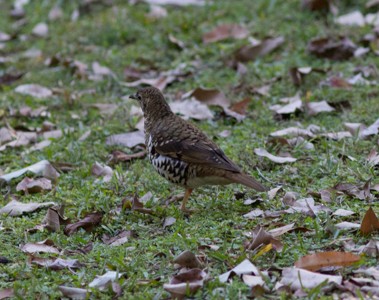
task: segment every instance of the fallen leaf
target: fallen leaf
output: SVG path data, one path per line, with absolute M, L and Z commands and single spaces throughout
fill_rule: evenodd
M 75 233 L 78 229 L 82 228 L 86 230 L 88 232 L 92 230 L 94 226 L 98 225 L 101 221 L 103 216 L 103 213 L 99 212 L 94 212 L 96 213 L 90 213 L 86 215 L 83 219 L 75 223 L 67 225 L 64 230 L 64 233 L 69 236 Z
M 245 274 L 241 276 L 244 283 L 250 287 L 261 286 L 263 287 L 265 284 L 265 283 L 261 276 L 257 276 Z
M 207 105 L 214 105 L 222 107 L 229 107 L 231 103 L 230 99 L 226 97 L 224 93 L 217 89 L 216 89 L 195 88 L 197 89 L 188 92 L 181 97 L 186 98 L 192 97 L 201 102 Z
M 315 102 L 310 102 L 306 104 L 307 111 L 309 115 L 316 115 L 322 112 L 331 112 L 336 110 L 331 106 L 329 105 L 327 101 L 323 100 L 325 101 Z
M 16 81 L 22 78 L 25 73 L 2 73 L 4 74 L 0 76 L 0 88 L 3 85 L 7 85 L 11 84 Z
M 361 233 L 365 235 L 373 232 L 379 230 L 379 221 L 375 213 L 372 208 L 373 207 L 370 207 L 365 214 L 365 215 L 363 218 L 360 229 Z
M 326 58 L 332 60 L 345 60 L 351 58 L 354 54 L 357 47 L 349 38 L 345 37 L 332 37 L 330 38 L 318 38 L 311 40 L 308 44 L 308 51 L 317 57 L 322 58 Z
M 276 131 L 271 133 L 270 136 L 277 137 L 285 136 L 289 135 L 290 136 L 300 136 L 314 138 L 315 136 L 315 134 L 311 131 L 307 129 L 304 129 L 296 127 L 291 127 Z
M 264 211 L 258 208 L 258 209 L 253 210 L 248 213 L 243 215 L 244 218 L 251 219 L 256 219 L 256 218 L 261 216 L 264 215 Z
M 12 140 L 13 139 L 13 135 L 11 131 L 11 130 L 7 129 L 9 128 L 2 127 L 0 129 L 0 145 L 4 143 L 6 143 Z
M 6 214 L 10 216 L 19 216 L 25 213 L 34 212 L 34 211 L 42 208 L 49 207 L 55 205 L 55 203 L 54 202 L 34 203 L 36 202 L 22 203 L 16 200 L 12 200 L 2 208 L 0 210 L 0 214 Z
M 262 245 L 267 245 L 271 244 L 273 249 L 277 251 L 277 252 L 281 252 L 283 245 L 280 241 L 274 238 L 271 234 L 264 230 L 262 226 L 257 226 L 251 233 L 252 237 L 252 241 L 250 242 L 245 246 L 246 250 L 254 250 L 261 246 Z
M 22 169 L 6 174 L 0 176 L 0 179 L 2 179 L 8 182 L 12 179 L 20 176 L 26 173 L 27 172 L 31 172 L 38 176 L 43 176 L 54 180 L 60 176 L 59 174 L 50 163 L 50 162 L 46 160 L 42 160 L 34 164 Z
M 40 242 L 34 243 L 28 243 L 24 245 L 20 248 L 23 252 L 31 254 L 38 253 L 47 253 L 58 254 L 61 252 L 54 246 L 54 242 L 51 240 L 47 239 Z
M 246 98 L 238 102 L 233 104 L 230 106 L 230 110 L 231 110 L 241 115 L 245 116 L 247 112 L 247 109 L 250 103 L 251 103 L 251 99 L 250 98 Z
M 10 40 L 11 40 L 11 36 L 8 34 L 4 32 L 0 32 L 0 42 L 6 42 Z
M 112 247 L 119 246 L 124 244 L 128 241 L 131 236 L 132 238 L 133 232 L 124 230 L 120 232 L 120 233 L 113 237 L 103 236 L 102 241 L 106 244 Z
M 321 212 L 330 212 L 330 209 L 328 208 L 324 205 L 323 204 L 319 205 L 315 205 L 314 199 L 310 197 L 311 198 L 305 198 L 297 200 L 290 204 L 291 207 L 289 209 L 285 210 L 285 212 L 290 213 L 301 213 L 312 216 L 313 217 L 317 215 Z
M 165 218 L 163 225 L 163 228 L 165 228 L 173 225 L 174 223 L 175 225 L 176 219 L 173 217 L 169 217 Z
M 192 119 L 203 120 L 208 120 L 213 118 L 213 114 L 206 104 L 204 104 L 196 100 L 192 99 L 187 99 L 183 101 L 178 101 L 170 103 L 170 106 L 172 110 L 175 114 L 179 114 L 185 119 L 194 118 Z
M 279 164 L 286 163 L 294 162 L 298 159 L 291 157 L 283 157 L 275 156 L 267 152 L 268 151 L 262 148 L 256 148 L 255 150 L 254 148 L 254 153 L 259 156 L 268 158 L 270 160 L 276 163 L 281 163 Z
M 378 165 L 379 165 L 379 157 L 378 152 L 374 149 L 372 149 L 367 157 L 367 160 L 368 164 L 372 167 Z
M 289 268 L 284 268 L 282 272 L 282 278 L 279 282 L 283 285 L 288 286 L 295 291 L 301 289 L 311 289 L 316 287 L 325 281 L 340 284 L 342 283 L 342 276 L 325 275 L 309 271 L 294 267 Z
M 32 30 L 32 34 L 38 37 L 46 38 L 48 35 L 49 31 L 48 27 L 46 23 L 38 23 Z
M 248 259 L 245 259 L 239 264 L 235 267 L 229 271 L 219 276 L 219 281 L 223 283 L 227 282 L 233 275 L 241 276 L 242 275 L 250 275 L 252 274 L 257 275 L 260 273 L 256 266 L 251 263 Z
M 150 5 L 150 10 L 148 14 L 146 16 L 151 19 L 159 19 L 167 17 L 168 14 L 166 9 L 164 7 L 157 5 Z
M 301 111 L 302 109 L 303 104 L 302 101 L 298 95 L 295 95 L 297 96 L 291 98 L 291 100 L 288 104 L 282 105 L 277 104 L 277 105 L 270 106 L 269 109 L 279 115 L 288 115 L 294 113 L 298 112 L 296 111 Z
M 31 143 L 35 142 L 37 139 L 37 133 L 33 132 L 16 131 L 15 136 L 16 139 L 4 144 L 0 147 L 0 151 L 4 151 L 8 147 L 12 148 L 16 148 L 28 145 Z
M 194 268 L 198 268 L 202 267 L 202 265 L 200 261 L 198 259 L 191 251 L 187 250 L 186 250 L 182 252 L 175 258 L 174 258 L 173 262 L 181 266 L 181 267 Z
M 91 288 L 95 288 L 100 290 L 101 291 L 102 291 L 108 288 L 111 284 L 111 283 L 120 278 L 123 276 L 123 273 L 121 273 L 113 271 L 107 271 L 106 273 L 100 276 L 98 276 L 91 282 L 90 282 L 88 286 Z
M 15 92 L 26 95 L 29 95 L 36 98 L 43 99 L 51 97 L 53 95 L 51 90 L 47 88 L 37 84 L 26 84 L 24 85 L 20 85 L 15 88 Z
M 361 129 L 360 136 L 361 138 L 365 138 L 372 135 L 377 135 L 379 132 L 379 120 L 378 118 L 375 122 L 368 127 L 362 130 Z
M 342 209 L 337 209 L 334 213 L 333 211 L 333 215 L 338 216 L 344 216 L 342 217 L 349 216 L 355 214 L 353 211 Z
M 200 269 L 195 268 L 195 269 L 186 270 L 171 278 L 170 283 L 163 284 L 163 288 L 167 291 L 171 293 L 172 298 L 176 299 L 179 298 L 179 299 L 184 298 L 185 295 L 189 294 L 193 294 L 204 285 L 204 281 L 208 279 L 208 274 L 204 271 Z
M 286 225 L 273 229 L 269 230 L 268 233 L 275 237 L 282 235 L 285 233 L 290 231 L 294 229 L 295 222 L 290 224 Z
M 361 12 L 359 11 L 354 11 L 347 14 L 343 15 L 342 15 L 336 18 L 335 21 L 337 24 L 344 25 L 353 26 L 357 26 L 361 27 L 365 25 L 365 19 Z
M 38 193 L 44 191 L 48 191 L 52 189 L 52 185 L 50 180 L 45 178 L 40 178 L 34 179 L 27 177 L 25 177 L 16 187 L 16 191 L 22 191 L 25 193 Z
M 360 256 L 347 252 L 327 251 L 329 252 L 320 252 L 308 255 L 302 257 L 294 263 L 297 268 L 305 269 L 311 271 L 315 271 L 319 270 L 324 267 L 341 266 L 349 266 L 359 261 L 360 260 Z
M 85 289 L 79 288 L 70 287 L 64 286 L 58 286 L 58 288 L 64 296 L 70 299 L 81 300 L 89 299 L 87 298 L 89 291 Z
M 113 150 L 110 156 L 110 161 L 114 163 L 124 162 L 128 162 L 133 160 L 136 159 L 140 159 L 144 158 L 147 154 L 146 150 L 143 150 L 136 153 L 128 154 L 124 152 L 117 150 Z
M 361 225 L 356 223 L 348 222 L 341 222 L 337 224 L 336 223 L 335 227 L 342 230 L 359 229 Z
M 53 6 L 55 7 L 52 7 L 48 14 L 48 19 L 51 21 L 55 21 L 64 17 L 64 14 L 62 9 L 58 6 Z
M 285 40 L 284 41 L 284 37 L 280 36 L 280 37 L 266 39 L 257 44 L 253 45 L 247 45 L 243 46 L 237 50 L 234 54 L 234 59 L 238 62 L 242 62 L 242 63 L 257 59 L 258 58 L 263 56 L 273 51 L 283 44 Z
M 55 270 L 69 269 L 72 270 L 77 269 L 83 267 L 83 264 L 81 263 L 76 259 L 66 259 L 58 258 L 54 259 L 46 258 L 42 258 L 33 256 L 29 256 L 29 263 L 31 264 L 35 264 L 39 266 L 44 267 L 48 269 Z
M 351 133 L 348 131 L 343 131 L 339 132 L 334 132 L 324 133 L 320 134 L 321 137 L 325 137 L 330 139 L 338 141 L 344 139 L 344 138 L 348 138 L 353 137 Z
M 274 199 L 277 193 L 281 188 L 282 190 L 282 186 L 278 186 L 278 187 L 272 189 L 267 192 L 269 200 L 270 200 Z
M 240 39 L 246 38 L 249 34 L 249 31 L 244 27 L 240 25 L 234 24 L 221 24 L 215 28 L 211 31 L 204 34 L 203 37 L 203 43 L 210 43 L 219 41 L 224 40 L 229 38 Z
M 0 299 L 3 300 L 1 299 L 13 298 L 15 296 L 14 291 L 14 289 L 12 288 L 6 288 L 8 289 L 4 289 L 0 290 Z
M 97 162 L 95 162 L 91 168 L 91 174 L 97 177 L 102 177 L 102 181 L 105 182 L 110 182 L 112 178 L 113 174 L 113 170 L 109 166 L 101 164 Z M 98 182 L 98 180 L 95 181 Z
M 120 134 L 117 134 L 109 136 L 106 140 L 106 144 L 110 146 L 116 145 L 123 146 L 130 148 L 132 148 L 138 145 L 144 145 L 145 143 L 145 139 L 144 132 L 142 131 L 136 131 L 132 132 Z
M 42 221 L 42 228 L 45 228 L 53 232 L 59 232 L 61 227 L 59 226 L 68 224 L 70 220 L 63 217 L 64 211 L 64 207 L 63 205 L 59 205 L 57 206 L 48 208 L 48 210 L 43 220 Z
M 154 5 L 165 5 L 184 6 L 193 5 L 202 6 L 206 4 L 205 0 L 142 0 L 145 2 Z

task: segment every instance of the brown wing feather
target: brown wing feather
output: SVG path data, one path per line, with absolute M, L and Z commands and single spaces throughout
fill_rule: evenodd
M 222 150 L 218 148 L 216 144 L 211 141 L 206 135 L 193 125 L 174 115 L 175 119 L 171 121 L 176 125 L 164 130 L 158 126 L 154 129 L 160 134 L 152 134 L 152 136 L 160 136 L 153 141 L 155 151 L 162 155 L 180 159 L 188 163 L 194 163 L 201 164 L 205 166 L 228 170 L 234 172 L 240 172 L 241 170 L 226 156 Z

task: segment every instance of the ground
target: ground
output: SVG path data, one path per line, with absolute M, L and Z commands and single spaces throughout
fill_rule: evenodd
M 45 209 L 18 217 L 2 216 L 0 220 L 0 255 L 11 261 L 0 265 L 0 289 L 13 288 L 17 297 L 25 299 L 61 298 L 60 285 L 84 288 L 98 275 L 113 270 L 126 274 L 118 281 L 123 292 L 122 299 L 158 299 L 170 297 L 162 287 L 175 273 L 173 260 L 181 251 L 188 250 L 203 257 L 210 279 L 193 297 L 197 299 L 246 299 L 250 296 L 249 287 L 238 279 L 226 284 L 218 282 L 217 277 L 248 257 L 260 270 L 278 269 L 291 266 L 302 256 L 316 251 L 343 250 L 342 240 L 350 238 L 357 244 L 364 245 L 371 239 L 354 231 L 341 231 L 332 228 L 334 224 L 346 220 L 359 223 L 370 205 L 378 213 L 377 195 L 370 201 L 342 195 L 325 204 L 333 211 L 341 207 L 356 213 L 350 218 L 333 217 L 322 213 L 314 217 L 301 214 L 283 214 L 276 218 L 247 219 L 242 216 L 255 208 L 274 211 L 284 209 L 283 192 L 270 201 L 266 193 L 258 194 L 242 186 L 206 187 L 195 190 L 188 204 L 197 211 L 189 216 L 184 215 L 177 204 L 164 205 L 164 199 L 183 190 L 171 185 L 157 175 L 147 159 L 110 165 L 116 173 L 110 182 L 99 183 L 91 173 L 91 167 L 96 162 L 108 164 L 110 152 L 116 149 L 131 153 L 132 149 L 105 145 L 109 135 L 132 131 L 138 119 L 129 115 L 129 108 L 135 104 L 125 96 L 135 92 L 137 88 L 125 86 L 124 68 L 171 70 L 183 63 L 191 74 L 169 85 L 164 91 L 170 102 L 179 95 L 199 87 L 220 89 L 233 103 L 248 97 L 252 99 L 245 119 L 241 122 L 221 116 L 219 108 L 212 108 L 217 116 L 213 120 L 192 121 L 203 130 L 244 170 L 271 188 L 282 185 L 285 192 L 298 192 L 298 198 L 308 197 L 310 192 L 318 192 L 342 182 L 361 186 L 371 178 L 373 185 L 378 183 L 378 170 L 368 164 L 366 159 L 371 150 L 378 147 L 378 136 L 363 140 L 355 136 L 337 141 L 321 138 L 313 140 L 315 148 L 307 151 L 301 146 L 291 149 L 291 155 L 299 160 L 290 164 L 277 164 L 255 154 L 253 149 L 264 148 L 273 153 L 279 152 L 280 145 L 268 143 L 269 134 L 277 130 L 301 124 L 303 128 L 313 124 L 332 132 L 344 131 L 344 122 L 371 124 L 379 117 L 379 99 L 376 85 L 355 85 L 349 89 L 333 88 L 319 84 L 331 74 L 346 78 L 353 76 L 355 67 L 379 64 L 377 56 L 372 53 L 343 61 L 335 61 L 313 56 L 307 50 L 307 43 L 314 37 L 345 35 L 356 42 L 373 29 L 369 26 L 359 27 L 339 26 L 333 23 L 333 16 L 301 9 L 299 0 L 211 1 L 205 6 L 166 7 L 169 16 L 156 20 L 146 17 L 150 6 L 144 3 L 130 4 L 125 1 L 102 1 L 86 6 L 74 2 L 32 1 L 25 6 L 27 24 L 16 29 L 10 15 L 11 1 L 0 1 L 0 31 L 15 34 L 15 39 L 5 42 L 0 56 L 12 59 L 0 65 L 0 73 L 26 73 L 20 80 L 0 87 L 0 127 L 7 126 L 23 130 L 41 126 L 46 117 L 15 117 L 10 113 L 26 105 L 35 108 L 45 105 L 52 116 L 47 119 L 61 129 L 72 127 L 73 131 L 65 134 L 40 151 L 24 153 L 28 147 L 10 148 L 0 152 L 0 172 L 6 174 L 42 160 L 71 164 L 75 169 L 61 174 L 52 191 L 25 195 L 15 190 L 22 177 L 10 181 L 11 194 L 17 195 L 21 202 L 54 202 L 65 205 L 65 216 L 75 221 L 92 212 L 103 212 L 102 222 L 90 232 L 80 230 L 71 236 L 46 230 L 29 233 L 28 229 L 40 224 L 46 213 Z M 202 35 L 222 23 L 244 24 L 254 38 L 284 36 L 284 45 L 269 54 L 245 64 L 248 73 L 241 75 L 228 63 L 234 50 L 247 43 L 246 39 L 203 44 Z M 28 264 L 28 255 L 20 250 L 21 245 L 50 238 L 59 249 L 76 250 L 93 241 L 93 249 L 87 254 L 61 255 L 61 257 L 78 259 L 85 267 L 72 271 L 67 269 L 56 271 Z M 282 98 L 294 96 L 299 91 L 305 101 L 349 101 L 351 109 L 311 116 L 301 113 L 279 120 L 269 108 Z M 290 223 L 307 228 L 311 232 L 293 231 L 279 237 L 284 246 L 280 253 L 272 250 L 262 255 L 244 249 L 246 234 L 259 225 L 269 229 Z M 84 62 L 90 66 L 96 61 L 112 70 L 115 76 L 105 76 L 101 82 L 79 77 L 61 62 L 56 66 L 48 67 L 44 61 L 51 56 Z M 149 192 L 153 193 L 153 200 L 146 205 L 154 211 L 154 216 L 127 209 L 117 211 L 124 199 L 142 196 Z M 56 90 L 53 96 L 42 100 L 14 92 L 15 86 L 32 82 Z M 304 66 L 328 70 L 328 74 L 312 72 L 300 87 L 294 85 L 288 73 L 289 67 Z M 113 236 L 124 230 L 131 230 L 136 235 L 121 246 L 111 247 L 101 242 L 104 234 Z M 340 15 L 355 10 L 364 10 L 365 1 L 346 1 L 339 6 Z M 88 106 L 92 103 L 111 103 L 119 106 L 110 117 Z M 38 22 L 46 22 L 49 27 L 48 38 L 33 37 L 29 34 Z M 264 85 L 276 78 L 267 97 L 252 93 L 252 88 Z M 55 4 L 62 4 L 63 17 L 53 21 L 48 19 L 48 13 Z M 111 299 L 114 294 L 110 288 L 103 291 L 92 289 L 92 298 Z M 274 282 L 267 281 L 267 298 L 286 298 L 273 290 Z M 320 289 L 307 290 L 308 298 L 332 297 Z M 32 48 L 40 49 L 42 55 L 26 59 L 23 53 Z M 366 256 L 360 266 L 377 266 L 377 259 Z M 8 188 L 2 186 L 1 208 L 9 201 Z M 170 34 L 184 43 L 184 49 L 179 48 L 168 40 Z M 174 225 L 162 228 L 165 217 L 175 217 Z M 243 204 L 247 198 L 264 200 L 251 205 Z M 355 266 L 339 270 L 339 274 L 350 274 Z M 217 135 L 224 130 L 231 130 L 230 136 L 226 138 Z M 72 14 L 78 8 L 80 13 L 79 19 L 72 21 Z M 92 133 L 83 141 L 77 140 L 89 129 Z M 202 246 L 211 244 L 219 246 L 216 250 Z M 75 93 L 92 90 L 75 97 Z

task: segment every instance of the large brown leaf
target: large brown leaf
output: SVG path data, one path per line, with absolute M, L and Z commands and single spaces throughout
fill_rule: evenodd
M 101 222 L 103 214 L 102 212 L 94 212 L 96 213 L 91 213 L 86 215 L 83 219 L 75 223 L 67 225 L 64 230 L 64 233 L 69 236 L 76 232 L 78 229 L 82 228 L 86 230 L 86 231 L 90 231 L 94 228 L 93 227 L 97 225 Z
M 249 31 L 244 27 L 240 25 L 234 24 L 221 24 L 215 28 L 211 31 L 204 34 L 203 37 L 203 42 L 206 43 L 210 43 L 219 41 L 224 40 L 229 38 L 242 39 L 247 37 L 249 33 Z
M 345 60 L 351 58 L 354 54 L 355 49 L 356 50 L 356 46 L 349 38 L 345 37 L 328 37 L 326 38 L 318 38 L 311 40 L 308 44 L 308 51 L 312 54 L 320 58 L 326 58 L 332 60 Z
M 368 234 L 374 231 L 379 230 L 379 221 L 375 213 L 372 208 L 373 207 L 370 207 L 365 214 L 361 224 L 360 230 L 362 234 Z
M 360 260 L 360 256 L 347 252 L 328 251 L 330 252 L 321 252 L 308 255 L 304 256 L 294 263 L 296 267 L 304 269 L 311 271 L 316 271 L 320 269 L 325 267 L 340 266 L 349 266 L 359 261 Z

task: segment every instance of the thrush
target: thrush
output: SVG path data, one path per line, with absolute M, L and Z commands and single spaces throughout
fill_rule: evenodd
M 181 207 L 181 211 L 187 211 L 186 206 L 188 200 L 193 190 L 194 189 L 204 185 L 224 185 L 234 183 L 238 183 L 254 189 L 258 191 L 264 191 L 267 189 L 252 177 L 242 172 L 240 168 L 230 159 L 228 158 L 222 150 L 199 129 L 192 124 L 173 113 L 160 90 L 153 87 L 140 88 L 135 95 L 131 95 L 130 98 L 137 100 L 141 106 L 144 116 L 145 143 L 147 148 L 149 160 L 158 173 L 172 183 L 176 184 L 185 188 L 185 192 Z

